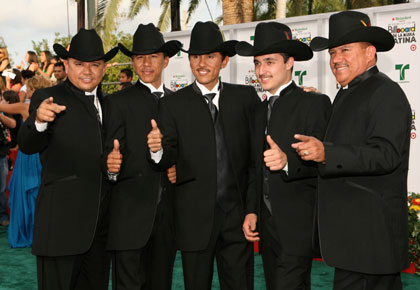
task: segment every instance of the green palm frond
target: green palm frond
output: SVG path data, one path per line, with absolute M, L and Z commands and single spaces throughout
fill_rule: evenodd
M 170 25 L 171 19 L 171 4 L 170 6 L 171 1 L 169 0 L 162 0 L 161 2 L 162 12 L 159 18 L 157 26 L 160 30 L 160 31 L 164 32 L 168 30 Z
M 131 0 L 131 2 L 128 15 L 126 16 L 130 19 L 133 19 L 139 12 L 143 7 L 149 9 L 149 0 Z
M 123 0 L 101 0 L 98 4 L 97 16 L 96 19 L 95 28 L 101 36 L 103 41 L 105 51 L 110 49 L 111 45 L 112 39 L 113 34 L 117 27 L 118 21 L 118 16 L 119 7 L 122 1 Z
M 223 15 L 221 15 L 217 17 L 214 21 L 217 25 L 222 25 L 223 23 Z
M 202 1 L 200 0 L 190 0 L 188 9 L 187 13 L 188 11 L 186 23 L 188 23 L 191 17 L 191 16 L 197 8 L 199 4 Z

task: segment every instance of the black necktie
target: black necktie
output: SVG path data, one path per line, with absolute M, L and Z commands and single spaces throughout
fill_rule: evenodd
M 275 101 L 279 98 L 279 95 L 274 95 L 272 96 L 271 96 L 268 102 L 267 120 L 267 128 L 269 123 L 271 116 L 271 115 L 274 105 Z
M 212 116 L 213 121 L 215 124 L 217 117 L 217 108 L 213 102 L 213 100 L 216 95 L 216 93 L 211 93 L 203 95 L 206 100 L 207 100 L 209 109 Z
M 86 95 L 90 101 L 94 104 L 94 101 L 95 95 L 91 94 L 87 95 Z
M 267 168 L 264 163 L 263 168 L 263 173 L 264 177 L 263 182 L 263 200 L 270 214 L 272 214 L 272 208 L 270 199 L 269 194 L 269 179 L 270 173 L 268 168 Z M 279 98 L 279 95 L 275 95 L 271 96 L 267 103 L 268 105 L 267 115 L 267 119 L 266 134 L 268 130 L 269 123 L 274 105 L 275 101 Z M 269 149 L 269 147 L 267 143 L 266 144 L 266 148 Z
M 163 92 L 157 91 L 151 93 L 154 95 L 156 101 L 160 101 L 159 100 L 163 94 Z
M 98 109 L 95 104 L 95 95 L 91 94 L 85 96 L 89 97 L 88 98 L 90 102 L 92 102 L 93 105 L 95 109 L 97 116 L 99 122 L 101 123 L 101 120 Z

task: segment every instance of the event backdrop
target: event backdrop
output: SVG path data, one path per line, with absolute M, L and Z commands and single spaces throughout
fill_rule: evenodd
M 401 86 L 408 98 L 412 109 L 411 146 L 408 184 L 408 191 L 420 193 L 420 142 L 416 125 L 416 111 L 420 117 L 420 50 L 417 40 L 420 36 L 416 30 L 416 23 L 420 23 L 420 3 L 411 3 L 363 9 L 359 10 L 370 16 L 373 25 L 385 28 L 394 36 L 396 45 L 390 52 L 378 53 L 378 68 Z M 295 62 L 293 74 L 293 80 L 300 85 L 316 87 L 322 92 L 328 95 L 333 100 L 339 88 L 329 67 L 329 57 L 327 51 L 314 52 L 314 58 L 305 62 Z M 279 21 L 288 25 L 292 30 L 293 37 L 307 44 L 316 36 L 328 37 L 328 20 L 331 13 L 289 18 L 274 21 Z M 255 76 L 252 57 L 244 57 L 236 56 L 231 58 L 229 64 L 222 72 L 221 77 L 222 81 L 254 86 L 258 93 L 261 94 L 261 88 Z M 189 67 L 188 57 L 186 53 L 180 52 L 170 60 L 169 66 L 164 72 L 164 81 L 166 86 L 176 90 L 191 84 L 194 79 Z M 247 41 L 252 44 L 255 27 L 259 22 L 241 24 L 225 26 L 221 27 L 226 40 L 233 39 L 241 41 Z M 188 50 L 190 30 L 165 34 L 165 40 L 177 39 L 182 42 L 183 48 Z

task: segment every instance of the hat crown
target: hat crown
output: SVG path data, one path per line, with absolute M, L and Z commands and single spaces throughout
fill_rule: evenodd
M 265 23 L 259 23 L 256 27 L 254 39 L 254 43 L 255 49 L 259 50 L 272 45 L 272 44 L 287 40 L 292 40 L 292 32 L 288 26 L 281 23 L 275 22 L 267 22 Z
M 197 22 L 194 27 L 191 33 L 189 50 L 194 51 L 209 50 L 209 48 L 214 48 L 218 46 L 224 42 L 224 37 L 221 31 L 215 22 L 208 21 L 206 22 Z
M 151 23 L 147 24 L 148 25 L 140 24 L 138 27 L 134 35 L 133 40 L 133 49 L 132 47 L 133 52 L 152 51 L 157 50 L 162 47 L 165 43 L 162 33 Z
M 81 59 L 92 57 L 95 58 L 95 57 L 104 55 L 104 50 L 102 40 L 94 29 L 87 29 L 81 28 L 77 34 L 71 39 L 70 45 L 69 54 L 75 56 L 75 58 L 80 55 Z
M 370 18 L 365 14 L 360 12 L 354 11 L 343 11 L 332 15 L 329 20 L 329 39 L 333 39 L 341 37 L 343 34 L 359 29 L 366 27 L 370 27 L 371 23 Z

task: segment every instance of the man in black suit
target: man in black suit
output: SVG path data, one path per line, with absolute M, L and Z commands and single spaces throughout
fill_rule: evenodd
M 42 178 L 36 204 L 34 225 L 33 252 L 37 257 L 38 287 L 43 290 L 72 289 L 94 289 L 103 290 L 108 289 L 110 259 L 105 249 L 107 236 L 109 192 L 102 173 L 100 164 L 103 149 L 102 115 L 105 108 L 100 87 L 100 83 L 105 72 L 105 62 L 113 58 L 119 48 L 114 48 L 105 55 L 101 39 L 94 30 L 81 29 L 72 39 L 69 52 L 59 44 L 54 45 L 55 52 L 63 59 L 68 77 L 66 81 L 53 87 L 39 90 L 34 93 L 30 107 L 30 116 L 19 131 L 19 148 L 28 155 L 39 152 L 42 165 Z
M 293 137 L 296 132 L 313 135 L 322 138 L 330 115 L 331 102 L 327 96 L 315 93 L 305 92 L 292 81 L 292 72 L 295 61 L 309 60 L 314 55 L 308 45 L 293 39 L 290 27 L 277 22 L 261 23 L 256 26 L 254 46 L 241 41 L 236 46 L 238 54 L 245 56 L 253 56 L 257 78 L 265 92 L 263 96 L 267 99 L 257 106 L 255 114 L 256 157 L 256 196 L 247 199 L 250 203 L 243 227 L 246 238 L 253 242 L 260 239 L 256 230 L 257 218 L 260 225 L 261 237 L 261 249 L 267 289 L 298 290 L 310 289 L 310 273 L 314 251 L 312 243 L 312 236 L 314 229 L 314 208 L 316 197 L 316 185 L 317 167 L 315 162 L 302 161 L 291 145 L 295 141 Z
M 258 101 L 257 92 L 251 87 L 219 82 L 219 71 L 226 66 L 231 56 L 235 55 L 235 41 L 224 41 L 219 27 L 213 22 L 197 22 L 192 31 L 188 53 L 191 69 L 196 79 L 194 83 L 164 99 L 159 105 L 159 127 L 153 129 L 149 137 L 149 146 L 152 152 L 162 152 L 162 159 L 152 157 L 157 163 L 157 167 L 164 169 L 176 163 L 176 186 L 174 198 L 175 224 L 177 244 L 182 254 L 185 286 L 187 290 L 198 289 L 202 290 L 211 289 L 214 257 L 216 258 L 221 289 L 253 289 L 253 247 L 244 237 L 241 228 L 245 210 L 244 206 L 248 191 L 253 190 L 254 176 L 251 158 L 251 123 L 253 116 L 253 110 Z M 163 135 L 163 152 L 161 150 L 161 130 Z
M 334 101 L 332 115 L 323 142 L 312 136 L 296 135 L 300 142 L 293 145 L 304 160 L 312 160 L 318 162 L 320 175 L 318 182 L 318 214 L 319 234 L 322 257 L 328 265 L 335 267 L 334 289 L 369 290 L 391 290 L 402 289 L 400 271 L 408 267 L 407 214 L 407 176 L 409 155 L 411 110 L 405 94 L 398 85 L 376 68 L 376 51 L 389 51 L 394 45 L 394 40 L 391 34 L 383 28 L 371 26 L 369 17 L 361 12 L 345 11 L 330 16 L 329 38 L 317 37 L 312 40 L 311 47 L 316 51 L 325 49 L 329 51 L 331 69 L 341 87 Z
M 170 290 L 172 285 L 172 270 L 176 252 L 173 219 L 172 199 L 173 187 L 169 182 L 164 172 L 159 172 L 151 167 L 148 160 L 147 136 L 151 128 L 150 120 L 156 118 L 158 107 L 161 98 L 172 92 L 162 84 L 162 71 L 168 65 L 169 59 L 179 51 L 181 43 L 177 41 L 169 41 L 165 43 L 162 35 L 153 24 L 144 25 L 140 24 L 135 32 L 133 40 L 133 47 L 131 51 L 119 43 L 120 50 L 132 59 L 133 67 L 139 77 L 135 85 L 108 97 L 109 113 L 106 118 L 107 122 L 105 151 L 108 157 L 107 162 L 108 171 L 113 174 L 117 182 L 113 187 L 110 205 L 110 225 L 108 243 L 108 249 L 113 251 L 113 287 L 118 290 L 130 289 Z

